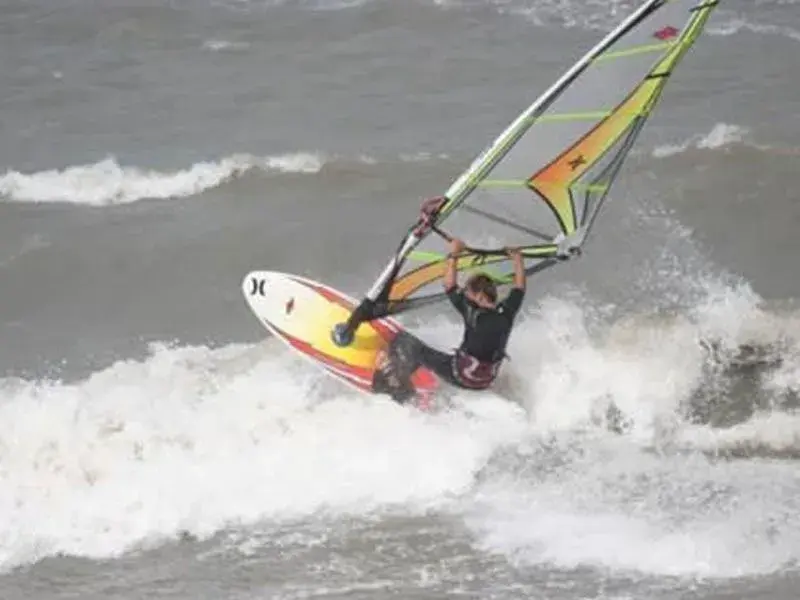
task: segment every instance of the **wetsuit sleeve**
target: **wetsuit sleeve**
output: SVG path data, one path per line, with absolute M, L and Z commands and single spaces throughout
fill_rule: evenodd
M 515 318 L 523 302 L 525 291 L 516 287 L 511 289 L 511 290 L 506 298 L 502 303 L 503 307 L 503 312 L 511 319 Z
M 447 296 L 451 303 L 462 316 L 465 316 L 466 310 L 467 309 L 466 302 L 463 291 L 458 286 L 454 286 L 446 290 Z

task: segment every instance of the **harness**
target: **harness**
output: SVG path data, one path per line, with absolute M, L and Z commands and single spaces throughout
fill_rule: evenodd
M 482 361 L 472 356 L 460 348 L 454 353 L 451 365 L 452 373 L 455 380 L 465 387 L 473 389 L 484 389 L 490 386 L 496 378 L 502 363 L 507 357 L 506 353 L 500 350 L 492 361 Z M 486 309 L 468 303 L 464 316 L 467 326 L 473 329 L 477 328 L 477 322 L 480 316 L 486 313 Z
M 502 359 L 493 362 L 481 361 L 459 349 L 454 354 L 451 364 L 452 373 L 455 380 L 465 387 L 473 389 L 486 389 L 491 385 L 498 374 Z

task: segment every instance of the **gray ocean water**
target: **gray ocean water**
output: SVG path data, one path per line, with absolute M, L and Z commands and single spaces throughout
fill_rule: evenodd
M 679 67 L 604 210 L 584 257 L 535 278 L 497 391 L 456 397 L 446 413 L 427 415 L 354 394 L 292 357 L 262 329 L 241 298 L 240 281 L 253 268 L 303 273 L 358 296 L 369 285 L 425 197 L 441 193 L 495 134 L 637 4 L 630 0 L 0 0 L 0 592 L 2 600 L 171 598 L 180 599 L 352 598 L 795 599 L 800 581 L 800 315 L 797 311 L 800 210 L 800 0 L 722 0 L 706 32 Z M 453 319 L 428 313 L 409 324 L 432 344 L 453 345 L 460 333 Z

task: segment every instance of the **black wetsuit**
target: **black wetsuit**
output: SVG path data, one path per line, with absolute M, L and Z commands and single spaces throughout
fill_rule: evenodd
M 458 387 L 469 389 L 485 389 L 492 384 L 499 370 L 514 321 L 524 299 L 524 290 L 514 287 L 505 299 L 492 309 L 482 308 L 467 298 L 462 290 L 455 286 L 446 292 L 449 299 L 464 319 L 465 327 L 463 339 L 455 353 L 449 354 L 430 347 L 408 334 L 399 334 L 389 348 L 391 368 L 402 385 L 387 391 L 398 401 L 405 401 L 414 390 L 409 381 L 412 373 L 420 366 L 425 366 L 449 383 Z

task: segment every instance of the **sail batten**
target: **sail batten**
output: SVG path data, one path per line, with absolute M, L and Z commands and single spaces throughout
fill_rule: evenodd
M 619 59 L 639 54 L 659 52 L 666 50 L 668 50 L 677 44 L 673 42 L 662 42 L 664 43 L 648 44 L 634 47 L 623 50 L 611 51 L 602 54 L 595 59 L 595 62 L 599 62 Z

